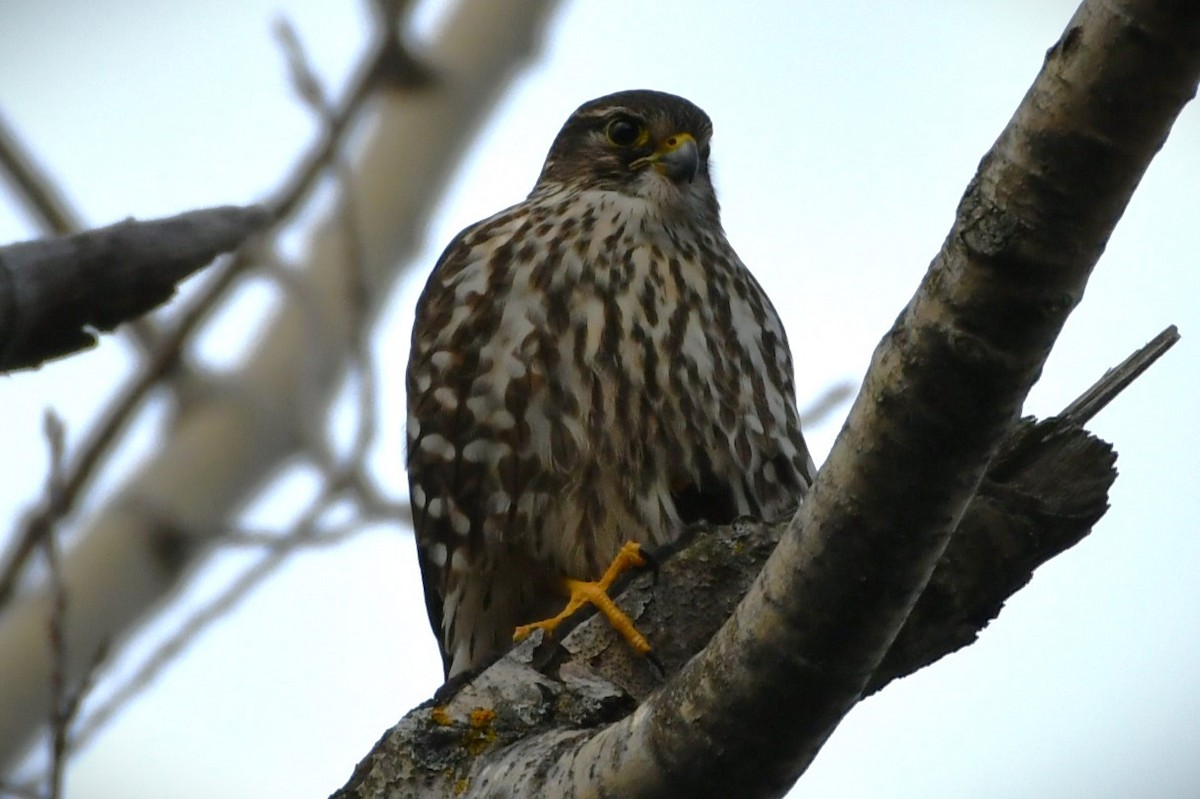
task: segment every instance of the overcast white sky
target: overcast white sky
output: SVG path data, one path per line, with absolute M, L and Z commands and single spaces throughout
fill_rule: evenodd
M 402 375 L 416 286 L 456 230 L 524 196 L 561 121 L 582 101 L 622 88 L 658 88 L 688 96 L 712 115 L 717 182 L 729 237 L 780 307 L 795 351 L 802 403 L 836 380 L 859 380 L 873 347 L 906 301 L 948 230 L 960 194 L 1075 8 L 1071 0 L 717 3 L 576 0 L 556 16 L 542 60 L 515 83 L 434 219 L 413 281 L 390 302 L 379 345 L 386 415 L 376 462 L 385 485 L 402 494 Z M 838 730 L 795 794 L 822 797 L 1188 797 L 1200 793 L 1200 503 L 1193 479 L 1200 428 L 1200 223 L 1200 113 L 1189 107 L 1141 186 L 1029 403 L 1028 412 L 1048 416 L 1170 322 L 1180 325 L 1184 341 L 1092 425 L 1121 452 L 1111 511 L 1088 540 L 1041 571 L 976 645 L 862 703 Z M 106 2 L 6 0 L 0 4 L 0 108 L 92 225 L 259 198 L 273 188 L 313 131 L 310 117 L 291 97 L 269 24 L 278 12 L 291 17 L 329 84 L 340 85 L 367 37 L 362 3 L 327 0 L 110 0 Z M 185 657 L 75 761 L 69 775 L 69 797 L 325 796 L 344 782 L 357 760 L 390 724 L 437 687 L 440 671 L 408 536 L 380 529 L 335 550 L 304 554 L 251 598 L 234 618 L 200 638 Z M 0 518 L 13 519 L 38 491 L 47 460 L 39 433 L 42 408 L 55 407 L 77 433 L 132 363 L 123 343 L 113 338 L 96 351 L 0 381 L 5 423 L 0 431 Z M 204 339 L 203 358 L 217 366 L 234 360 L 262 297 L 252 293 Z M 0 243 L 32 236 L 34 229 L 0 187 Z M 284 484 L 257 513 L 264 523 L 287 517 L 304 493 L 299 480 Z M 807 432 L 819 460 L 837 432 L 837 421 Z M 205 571 L 199 592 L 211 591 L 234 564 L 228 557 Z M 149 418 L 122 457 L 129 463 L 155 436 Z M 439 3 L 421 5 L 419 31 L 436 29 Z

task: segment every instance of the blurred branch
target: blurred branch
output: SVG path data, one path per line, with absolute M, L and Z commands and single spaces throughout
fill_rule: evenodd
M 416 90 L 432 85 L 431 72 L 408 53 L 402 42 L 402 32 L 398 22 L 406 3 L 400 3 L 394 14 L 388 14 L 382 19 L 389 24 L 376 25 L 376 42 L 371 53 L 356 72 L 338 107 L 329 105 L 323 91 L 317 88 L 315 98 L 305 97 L 317 85 L 292 26 L 283 18 L 276 24 L 276 33 L 287 57 L 290 77 L 297 92 L 310 106 L 319 108 L 319 115 L 324 121 L 317 140 L 301 158 L 267 205 L 278 222 L 285 221 L 308 196 L 319 178 L 334 158 L 351 123 L 358 118 L 368 99 L 378 90 Z M 388 4 L 395 5 L 394 0 L 382 0 Z
M 177 282 L 209 262 L 219 253 L 237 246 L 261 226 L 265 218 L 260 207 L 205 209 L 166 219 L 143 222 L 129 222 L 61 238 L 0 247 L 0 341 L 0 370 L 35 365 L 48 357 L 95 344 L 94 329 L 105 330 L 171 297 Z M 89 459 L 87 449 L 63 475 L 53 506 L 44 505 L 27 516 L 19 534 L 0 563 L 0 608 L 13 595 L 28 556 L 51 529 L 54 521 L 70 512 L 102 449 L 96 450 Z
M 171 299 L 179 282 L 223 252 L 233 249 L 263 227 L 267 217 L 262 207 L 220 207 L 189 212 L 171 218 L 148 221 L 128 221 L 82 233 L 0 247 L 0 372 L 35 367 L 50 359 L 96 345 L 95 331 L 107 331 Z
M 66 236 L 83 228 L 79 214 L 71 207 L 50 178 L 44 172 L 31 154 L 22 145 L 2 114 L 0 114 L 0 172 L 6 176 L 18 199 L 40 228 L 47 232 Z
M 43 232 L 63 236 L 82 231 L 85 226 L 79 213 L 71 207 L 53 180 L 43 171 L 31 152 L 30 153 L 0 113 L 0 172 L 6 175 L 18 198 Z M 126 329 L 134 342 L 144 351 L 149 351 L 157 334 L 148 319 L 132 320 Z
M 48 756 L 43 779 L 45 789 L 39 790 L 36 779 L 31 779 L 28 785 L 15 786 L 0 782 L 0 794 L 39 799 L 59 799 L 63 794 L 63 777 L 71 742 L 70 731 L 84 697 L 90 689 L 100 660 L 105 655 L 103 650 L 97 654 L 97 659 L 84 675 L 78 686 L 69 686 L 66 671 L 66 639 L 65 626 L 69 596 L 62 574 L 57 528 L 53 524 L 39 542 L 46 561 L 51 597 L 47 622 L 47 635 L 51 661 L 51 669 L 49 675 L 51 704 L 49 714 Z M 61 419 L 49 410 L 44 416 L 44 431 L 48 444 L 50 464 L 45 484 L 45 504 L 50 508 L 58 505 L 62 487 L 62 472 L 65 447 L 65 430 Z
M 46 799 L 34 784 L 18 784 L 2 781 L 0 781 L 0 797 L 15 799 Z
M 320 518 L 339 498 L 346 486 L 328 482 L 289 531 L 279 533 L 231 531 L 221 537 L 229 545 L 262 547 L 266 553 L 237 576 L 214 598 L 192 613 L 164 640 L 99 704 L 79 722 L 72 749 L 83 748 L 123 709 L 146 688 L 213 624 L 226 616 L 298 551 L 336 545 L 359 533 L 367 525 L 379 520 L 360 516 L 340 525 L 321 527 Z
M 87 519 L 62 563 L 75 602 L 68 626 L 68 678 L 80 672 L 102 640 L 121 640 L 220 539 L 237 512 L 279 466 L 311 445 L 312 409 L 325 409 L 346 374 L 346 354 L 361 318 L 372 322 L 404 264 L 419 244 L 424 225 L 464 148 L 517 70 L 532 54 L 554 0 L 497 0 L 488 4 L 460 3 L 424 50 L 439 70 L 435 90 L 413 95 L 385 89 L 362 92 L 362 149 L 353 156 L 348 193 L 357 216 L 359 245 L 348 244 L 342 205 L 312 232 L 309 250 L 296 275 L 306 286 L 301 298 L 291 297 L 259 334 L 239 367 L 190 393 L 149 459 L 124 479 Z M 33 650 L 35 609 L 45 601 L 43 590 L 12 597 L 0 616 L 0 768 L 20 754 L 42 720 L 29 709 L 46 698 L 47 662 Z M 179 355 L 187 332 L 205 316 L 250 259 L 240 253 L 207 283 L 136 380 L 126 386 L 66 472 L 82 486 L 141 400 Z M 290 216 L 322 170 L 309 154 L 268 205 L 277 221 Z M 348 246 L 361 246 L 363 292 L 355 289 L 346 265 Z M 333 154 L 338 131 L 323 125 L 315 151 Z M 365 307 L 356 310 L 350 295 L 365 296 Z M 375 71 L 374 81 L 395 67 Z M 380 81 L 389 88 L 404 81 Z
M 849 380 L 837 382 L 828 387 L 801 412 L 801 422 L 803 429 L 810 430 L 824 423 L 828 417 L 853 398 L 855 385 Z
M 80 746 L 93 737 L 114 716 L 158 677 L 208 627 L 225 616 L 299 550 L 340 544 L 370 524 L 382 521 L 402 523 L 404 518 L 378 500 L 365 474 L 365 461 L 377 429 L 375 368 L 367 340 L 369 316 L 357 219 L 353 202 L 347 201 L 342 204 L 341 220 L 346 248 L 347 289 L 352 321 L 346 347 L 352 375 L 358 378 L 358 426 L 346 461 L 336 466 L 331 443 L 314 440 L 309 443 L 313 455 L 321 464 L 324 481 L 320 493 L 290 530 L 280 532 L 233 530 L 220 537 L 222 545 L 263 548 L 265 554 L 236 578 L 217 597 L 192 614 L 135 669 L 133 674 L 82 722 L 79 737 Z M 296 92 L 324 124 L 331 124 L 333 112 L 325 100 L 325 91 L 310 66 L 294 29 L 283 19 L 275 27 L 285 49 Z M 321 300 L 308 291 L 308 286 L 280 269 L 273 273 L 300 307 L 309 307 Z M 354 516 L 343 524 L 322 524 L 324 515 L 343 498 L 352 500 Z M 340 156 L 331 155 L 331 165 L 347 199 L 352 176 Z M 328 425 L 312 424 L 312 431 L 328 431 Z
M 77 704 L 67 700 L 64 618 L 67 611 L 67 592 L 62 577 L 57 536 L 55 526 L 51 523 L 41 541 L 47 564 L 52 596 L 51 611 L 48 628 L 52 667 L 50 675 L 51 685 L 50 744 L 48 795 L 51 799 L 59 799 L 62 791 L 62 777 L 66 759 L 68 729 Z M 47 412 L 44 422 L 45 432 L 49 444 L 50 464 L 46 489 L 46 505 L 53 508 L 59 506 L 65 441 L 65 434 L 62 422 L 53 412 Z
M 343 236 L 346 271 L 346 302 L 349 318 L 346 354 L 349 380 L 357 380 L 358 427 L 350 452 L 350 461 L 337 471 L 362 473 L 367 452 L 378 427 L 376 402 L 378 381 L 368 339 L 370 306 L 360 226 L 354 194 L 352 170 L 340 154 L 334 152 L 330 158 L 330 169 L 334 174 L 342 201 L 339 207 Z M 284 17 L 276 23 L 276 32 L 286 56 L 293 88 L 323 125 L 331 129 L 337 124 L 336 113 L 327 100 L 327 95 L 309 60 L 296 31 Z M 384 29 L 393 32 L 386 40 L 397 39 L 397 21 L 405 4 L 394 0 L 379 0 L 384 7 Z M 333 462 L 332 449 L 318 440 L 311 448 L 315 457 L 329 470 Z M 388 52 L 386 45 L 379 52 Z
M 215 277 L 174 317 L 172 329 L 162 335 L 141 370 L 121 387 L 103 410 L 74 455 L 64 481 L 62 515 L 70 511 L 153 388 L 172 371 L 192 334 L 225 297 L 237 279 L 252 263 L 252 252 L 244 249 L 219 265 Z M 380 67 L 389 48 L 382 46 L 372 57 L 340 110 L 329 113 L 317 139 L 300 159 L 282 186 L 265 205 L 276 225 L 282 224 L 309 195 L 323 172 L 335 157 L 351 120 L 361 112 L 371 86 L 388 73 Z M 39 519 L 35 514 L 0 563 L 0 612 L 13 595 L 23 565 L 37 540 Z M 4 320 L 0 316 L 0 331 Z M 384 36 L 385 41 L 395 36 Z

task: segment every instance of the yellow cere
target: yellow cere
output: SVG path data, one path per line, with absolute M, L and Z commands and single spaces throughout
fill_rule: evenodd
M 684 132 L 679 132 L 672 135 L 663 140 L 658 150 L 659 153 L 669 153 L 674 151 L 688 142 L 695 142 L 694 138 L 690 133 Z

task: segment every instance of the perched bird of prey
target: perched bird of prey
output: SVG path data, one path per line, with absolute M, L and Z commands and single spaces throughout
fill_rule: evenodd
M 653 90 L 619 92 L 584 104 L 571 115 L 553 142 L 536 186 L 524 201 L 466 228 L 445 248 L 418 302 L 408 370 L 407 456 L 415 531 L 428 610 L 448 678 L 486 665 L 522 635 L 559 610 L 570 594 L 575 605 L 594 597 L 595 582 L 616 559 L 603 588 L 624 565 L 641 561 L 636 543 L 652 548 L 673 541 L 691 522 L 727 523 L 743 514 L 772 520 L 793 508 L 810 485 L 815 469 L 802 435 L 794 397 L 792 360 L 781 321 L 767 297 L 725 238 L 709 170 L 711 119 L 684 98 Z

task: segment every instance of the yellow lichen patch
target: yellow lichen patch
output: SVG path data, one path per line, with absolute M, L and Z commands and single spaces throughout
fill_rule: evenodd
M 466 792 L 470 785 L 470 781 L 465 778 L 460 778 L 454 782 L 453 787 L 454 795 L 459 796 L 463 795 Z
M 433 722 L 441 726 L 447 726 L 452 725 L 453 721 L 450 715 L 444 707 L 436 706 L 430 712 L 430 717 Z
M 470 727 L 463 736 L 462 744 L 473 756 L 477 755 L 489 746 L 496 738 L 496 734 L 491 725 L 496 716 L 495 711 L 487 708 L 477 708 L 470 713 L 469 718 Z
M 470 723 L 473 728 L 479 729 L 491 723 L 496 718 L 496 711 L 486 708 L 477 708 L 470 713 Z

